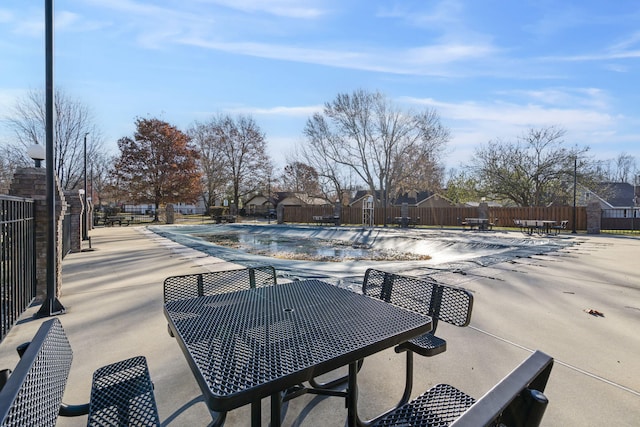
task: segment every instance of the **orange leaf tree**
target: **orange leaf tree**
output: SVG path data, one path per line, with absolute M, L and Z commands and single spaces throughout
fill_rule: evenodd
M 121 188 L 133 203 L 153 203 L 156 209 L 154 221 L 158 221 L 158 209 L 162 204 L 179 202 L 194 203 L 201 192 L 201 174 L 198 167 L 198 152 L 191 144 L 188 136 L 174 126 L 155 118 L 149 119 L 137 118 L 136 123 L 136 131 L 133 139 L 127 137 L 121 138 L 118 142 L 120 154 L 116 161 L 114 174 Z

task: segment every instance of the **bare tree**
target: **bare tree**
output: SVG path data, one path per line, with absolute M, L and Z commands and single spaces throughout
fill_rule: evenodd
M 199 163 L 202 173 L 202 192 L 201 196 L 205 204 L 207 215 L 209 212 L 209 208 L 215 205 L 216 199 L 221 198 L 229 186 L 230 182 L 227 172 L 225 158 L 223 154 L 223 148 L 216 137 L 216 128 L 218 121 L 217 119 L 212 119 L 207 122 L 196 122 L 191 126 L 187 132 L 200 154 Z
M 116 159 L 103 153 L 98 153 L 91 158 L 89 162 L 89 191 L 88 195 L 92 198 L 92 204 L 100 210 L 105 202 L 111 198 L 110 189 L 114 188 L 112 180 L 113 180 L 111 173 L 113 166 L 116 162 Z
M 247 195 L 263 189 L 267 187 L 272 171 L 271 161 L 266 151 L 266 143 L 265 136 L 255 121 L 250 116 L 239 116 L 235 118 L 228 115 L 217 115 L 204 125 L 206 128 L 207 146 L 211 151 L 206 153 L 211 164 L 220 166 L 220 169 L 210 171 L 213 182 L 217 186 L 222 180 L 226 180 L 233 203 L 238 206 L 240 199 Z
M 280 180 L 281 182 L 281 187 L 286 191 L 300 192 L 315 196 L 321 195 L 321 191 L 319 183 L 319 179 L 317 171 L 312 167 L 301 162 L 291 162 L 285 166 Z
M 621 182 L 633 183 L 635 170 L 637 170 L 635 158 L 627 153 L 623 152 L 616 157 L 615 162 L 615 168 L 616 172 L 613 182 Z
M 343 166 L 354 172 L 368 187 L 371 194 L 381 194 L 380 203 L 386 208 L 392 195 L 402 188 L 417 183 L 413 179 L 417 176 L 423 175 L 420 184 L 428 188 L 438 186 L 442 178 L 441 172 L 436 176 L 426 172 L 440 170 L 439 166 L 441 152 L 449 138 L 449 131 L 441 125 L 437 113 L 431 109 L 417 114 L 410 111 L 403 111 L 390 102 L 385 96 L 378 92 L 373 93 L 358 89 L 352 94 L 340 94 L 330 103 L 326 103 L 323 113 L 316 113 L 308 120 L 304 131 L 307 139 L 305 153 L 324 157 L 327 165 L 331 163 Z
M 542 206 L 556 202 L 566 202 L 572 187 L 575 162 L 582 178 L 586 182 L 591 170 L 586 154 L 589 148 L 565 147 L 563 138 L 566 130 L 553 126 L 542 128 L 531 128 L 514 142 L 492 141 L 477 148 L 469 168 L 473 177 L 480 185 L 480 193 L 509 200 L 520 206 Z
M 56 117 L 54 131 L 54 166 L 61 185 L 63 189 L 72 189 L 82 187 L 84 174 L 84 139 L 87 135 L 87 158 L 91 159 L 99 155 L 102 150 L 102 136 L 94 123 L 89 108 L 78 100 L 74 100 L 58 89 L 55 93 L 54 111 Z M 19 166 L 33 163 L 26 155 L 27 148 L 36 143 L 45 146 L 45 95 L 44 91 L 31 90 L 24 98 L 17 101 L 10 116 L 5 119 L 9 128 L 13 130 L 16 142 L 9 145 Z
M 313 168 L 318 174 L 318 183 L 321 192 L 325 198 L 330 199 L 338 198 L 346 192 L 353 190 L 352 179 L 353 172 L 345 165 L 333 161 L 326 151 L 328 147 L 323 144 L 301 144 L 296 146 L 296 151 L 292 154 L 288 160 L 289 164 L 297 162 L 306 164 Z

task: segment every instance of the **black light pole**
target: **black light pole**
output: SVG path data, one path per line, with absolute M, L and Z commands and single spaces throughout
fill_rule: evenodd
M 87 182 L 87 137 L 88 133 L 85 133 L 84 138 L 84 199 L 84 220 L 82 226 L 82 240 L 84 241 L 88 240 L 88 223 L 87 225 L 88 217 L 87 194 L 88 189 Z
M 268 224 L 270 224 L 270 222 L 271 208 L 269 207 L 271 203 L 270 198 L 271 187 L 271 183 L 270 180 L 271 176 L 269 173 L 268 180 L 268 188 L 267 207 L 267 214 Z
M 47 231 L 46 298 L 35 317 L 47 317 L 65 312 L 65 308 L 57 298 L 57 254 L 55 194 L 54 145 L 54 90 L 53 67 L 53 48 L 54 34 L 53 17 L 54 11 L 53 0 L 45 0 L 45 72 L 46 76 L 45 111 L 46 157 L 46 185 L 47 217 L 48 222 Z
M 574 156 L 574 175 L 573 196 L 573 209 L 572 234 L 576 234 L 577 233 L 576 228 L 576 222 L 577 218 L 576 211 L 576 200 L 577 178 L 577 156 Z

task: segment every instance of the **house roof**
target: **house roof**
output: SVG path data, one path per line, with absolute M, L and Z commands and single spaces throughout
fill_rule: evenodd
M 307 194 L 303 193 L 295 192 L 278 192 L 275 197 L 278 205 L 279 204 L 286 199 L 293 200 L 297 202 L 299 201 L 301 205 L 314 205 L 318 206 L 327 205 L 332 203 L 325 199 L 321 197 L 311 196 Z
M 634 201 L 635 191 L 634 186 L 628 183 L 620 182 L 604 182 L 596 185 L 594 190 L 600 198 L 607 202 L 612 207 L 627 207 L 634 206 Z

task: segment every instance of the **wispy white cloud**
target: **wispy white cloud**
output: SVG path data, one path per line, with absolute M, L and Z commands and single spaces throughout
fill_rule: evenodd
M 596 52 L 581 54 L 563 56 L 545 57 L 541 59 L 551 61 L 568 61 L 572 62 L 587 61 L 603 61 L 620 60 L 640 58 L 640 32 L 634 32 L 627 37 L 610 45 L 609 47 Z
M 472 158 L 472 154 L 477 145 L 499 140 L 514 140 L 531 128 L 558 126 L 568 131 L 565 140 L 568 144 L 594 147 L 618 138 L 616 131 L 620 118 L 606 111 L 601 111 L 597 109 L 550 106 L 526 102 L 519 103 L 496 100 L 484 102 L 473 101 L 455 102 L 440 101 L 430 98 L 402 98 L 407 103 L 436 109 L 440 115 L 444 124 L 451 129 L 452 139 L 449 144 L 450 154 L 447 160 L 449 167 L 458 167 L 460 161 L 465 162 Z
M 434 27 L 439 29 L 448 31 L 455 27 L 459 29 L 463 26 L 463 21 L 461 17 L 464 7 L 460 1 L 452 0 L 444 0 L 437 2 L 418 2 L 419 6 L 406 2 L 396 2 L 391 5 L 385 6 L 380 8 L 377 14 L 378 17 L 399 19 L 412 25 L 418 27 L 434 29 Z
M 236 107 L 224 109 L 229 113 L 242 114 L 261 116 L 270 116 L 293 117 L 308 117 L 317 112 L 321 112 L 323 108 L 323 105 L 315 105 L 311 106 L 304 106 L 294 107 L 278 106 L 266 108 L 250 107 Z
M 378 48 L 360 48 L 360 50 L 346 50 L 305 47 L 254 42 L 222 42 L 193 37 L 186 37 L 179 40 L 183 44 L 243 55 L 297 62 L 309 63 L 342 68 L 400 74 L 448 76 L 454 72 L 443 66 L 466 61 L 491 54 L 493 50 L 492 46 L 478 45 L 444 44 L 404 49 Z
M 458 120 L 478 123 L 482 122 L 501 123 L 510 127 L 550 126 L 561 123 L 563 127 L 577 127 L 583 129 L 592 129 L 611 126 L 614 122 L 614 118 L 610 113 L 584 108 L 572 108 L 546 107 L 540 104 L 526 103 L 521 104 L 499 101 L 481 103 L 472 101 L 457 103 L 442 102 L 427 98 L 423 99 L 405 98 L 408 102 L 432 107 L 437 109 L 443 117 L 453 120 Z
M 261 0 L 200 0 L 201 2 L 219 5 L 229 8 L 245 12 L 260 12 L 272 15 L 292 18 L 313 19 L 324 15 L 328 12 L 320 7 L 311 5 L 312 1 L 301 2 L 297 0 L 271 0 L 267 1 Z

